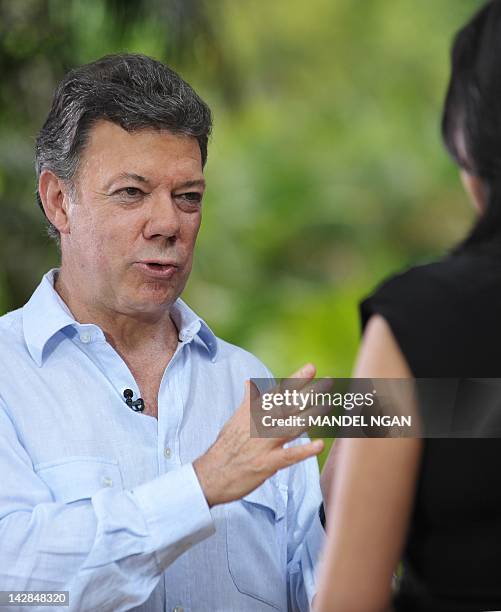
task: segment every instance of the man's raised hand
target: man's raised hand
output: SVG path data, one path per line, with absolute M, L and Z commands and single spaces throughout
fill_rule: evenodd
M 284 449 L 285 444 L 304 432 L 297 429 L 293 434 L 277 437 L 259 438 L 250 436 L 251 404 L 259 401 L 259 393 L 251 382 L 247 380 L 244 400 L 233 416 L 226 423 L 215 442 L 206 453 L 194 461 L 194 468 L 209 506 L 230 502 L 241 498 L 251 492 L 279 470 L 318 454 L 324 449 L 323 441 L 318 440 L 300 445 L 289 446 Z M 308 363 L 289 378 L 298 380 L 295 387 L 299 390 L 308 385 L 315 375 L 315 367 Z

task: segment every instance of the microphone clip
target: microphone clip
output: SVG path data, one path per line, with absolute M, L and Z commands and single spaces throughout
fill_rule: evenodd
M 130 389 L 126 389 L 122 392 L 125 399 L 125 402 L 129 408 L 136 412 L 143 412 L 145 407 L 144 402 L 142 398 L 138 398 L 137 400 L 133 401 L 132 399 L 133 395 L 133 391 Z

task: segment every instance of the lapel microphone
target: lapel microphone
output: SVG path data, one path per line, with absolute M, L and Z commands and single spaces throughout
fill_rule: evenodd
M 133 395 L 133 391 L 130 389 L 126 389 L 122 392 L 125 399 L 125 403 L 134 411 L 138 412 L 142 412 L 145 407 L 144 402 L 142 398 L 138 398 L 137 400 L 133 401 L 132 399 Z

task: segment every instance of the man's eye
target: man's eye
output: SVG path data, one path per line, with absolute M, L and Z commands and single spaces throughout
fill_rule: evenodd
M 137 198 L 143 195 L 143 193 L 139 188 L 133 187 L 127 187 L 118 190 L 114 193 L 117 195 L 131 199 Z
M 182 193 L 177 195 L 176 197 L 188 203 L 193 204 L 197 204 L 201 203 L 202 199 L 202 194 L 198 192 L 188 192 L 186 193 Z

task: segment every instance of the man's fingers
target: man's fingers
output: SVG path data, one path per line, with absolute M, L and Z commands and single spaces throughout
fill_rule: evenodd
M 277 469 L 281 469 L 317 455 L 323 450 L 324 446 L 323 440 L 316 440 L 305 444 L 277 449 L 271 453 L 272 460 L 278 465 Z
M 316 368 L 312 363 L 308 363 L 303 365 L 300 369 L 293 373 L 289 378 L 297 378 L 310 379 L 314 377 L 316 373 Z
M 286 390 L 298 390 L 304 387 L 305 384 L 315 377 L 316 369 L 314 365 L 310 363 L 307 363 L 287 378 L 283 379 L 276 388 L 276 392 L 282 392 Z
M 296 438 L 311 429 L 315 417 L 323 416 L 330 413 L 332 409 L 329 392 L 332 388 L 333 379 L 324 379 L 310 380 L 296 398 L 295 402 L 284 403 L 277 402 L 278 394 L 273 395 L 270 401 L 273 405 L 264 412 L 260 404 L 255 404 L 251 412 L 252 428 L 252 437 L 271 437 L 276 439 L 276 445 L 280 446 Z M 263 422 L 266 416 L 266 423 Z
M 297 403 L 289 408 L 288 415 L 315 414 L 326 414 L 332 409 L 330 401 L 331 391 L 335 380 L 331 378 L 320 378 L 307 381 L 301 391 L 301 398 Z
M 312 363 L 305 363 L 305 364 L 288 377 L 291 378 L 313 378 L 318 370 L 315 367 Z

